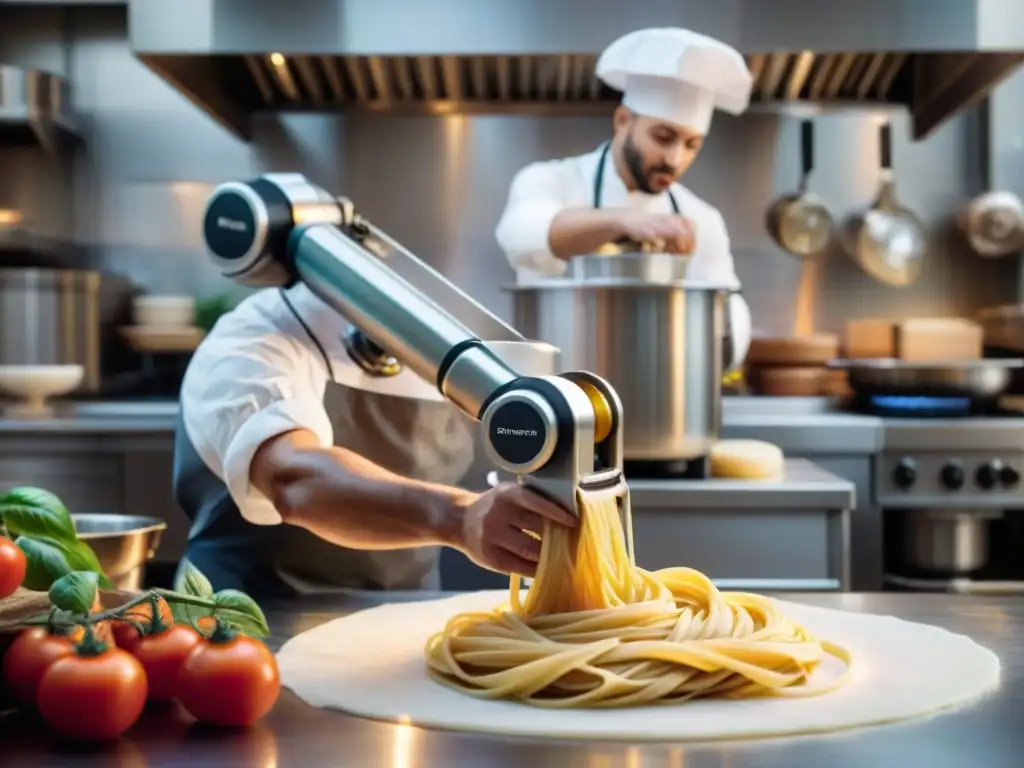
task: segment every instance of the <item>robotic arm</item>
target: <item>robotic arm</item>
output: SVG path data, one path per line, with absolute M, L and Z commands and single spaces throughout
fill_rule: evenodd
M 629 502 L 622 476 L 621 402 L 608 382 L 586 371 L 539 377 L 520 376 L 486 345 L 488 341 L 529 343 L 438 273 L 356 213 L 350 201 L 334 198 L 298 174 L 269 174 L 252 181 L 227 183 L 214 190 L 204 215 L 204 236 L 210 258 L 226 277 L 253 287 L 288 286 L 300 281 L 357 328 L 346 337 L 346 347 L 353 360 L 371 375 L 394 375 L 404 365 L 429 382 L 462 411 L 482 424 L 486 452 L 497 467 L 577 513 L 577 488 L 617 487 L 626 510 Z

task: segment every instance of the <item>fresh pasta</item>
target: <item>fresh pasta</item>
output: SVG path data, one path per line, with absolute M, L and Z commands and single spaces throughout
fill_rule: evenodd
M 813 638 L 803 627 L 786 619 L 768 598 L 753 594 L 719 591 L 706 576 L 692 569 L 679 567 L 650 572 L 634 565 L 631 520 L 621 521 L 616 497 L 609 492 L 579 494 L 580 524 L 573 530 L 549 522 L 545 527 L 537 573 L 524 599 L 519 575 L 511 577 L 509 602 L 489 612 L 458 614 L 428 640 L 425 653 L 429 672 L 437 682 L 482 699 L 508 699 L 546 708 L 613 707 L 678 703 L 698 697 L 744 698 L 762 695 L 803 696 L 822 694 L 840 687 L 849 675 L 851 656 L 844 648 Z M 814 683 L 811 676 L 829 653 L 845 663 L 845 674 L 827 683 Z

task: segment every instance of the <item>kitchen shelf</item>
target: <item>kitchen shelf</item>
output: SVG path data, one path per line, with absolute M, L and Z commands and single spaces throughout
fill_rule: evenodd
M 51 155 L 60 156 L 79 143 L 81 137 L 70 109 L 70 90 L 67 80 L 52 73 L 0 64 L 0 147 L 39 147 Z
M 37 234 L 25 230 L 0 226 L 0 268 L 28 267 L 32 268 L 47 267 L 65 267 L 79 264 L 85 251 L 83 247 L 72 242 Z
M 4 110 L 0 106 L 0 147 L 37 147 L 53 155 L 61 155 L 80 141 L 80 136 L 72 126 L 54 120 L 38 119 Z

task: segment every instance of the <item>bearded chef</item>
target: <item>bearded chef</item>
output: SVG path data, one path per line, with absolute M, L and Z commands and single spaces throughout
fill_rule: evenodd
M 740 52 L 707 36 L 676 28 L 653 28 L 633 32 L 613 42 L 597 60 L 596 75 L 624 95 L 613 116 L 613 138 L 593 151 L 576 157 L 532 163 L 513 178 L 507 204 L 495 234 L 517 274 L 517 284 L 530 284 L 564 276 L 571 258 L 596 252 L 614 241 L 628 240 L 689 257 L 688 278 L 738 289 L 726 226 L 720 212 L 678 182 L 699 154 L 717 108 L 738 115 L 748 107 L 753 79 Z M 750 313 L 741 296 L 733 294 L 730 313 L 736 338 L 749 339 Z

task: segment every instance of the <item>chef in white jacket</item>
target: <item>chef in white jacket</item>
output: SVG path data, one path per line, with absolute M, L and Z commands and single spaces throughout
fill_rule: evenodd
M 532 575 L 539 555 L 540 541 L 526 532 L 542 533 L 545 518 L 575 526 L 572 515 L 522 486 L 508 482 L 480 495 L 457 486 L 473 462 L 473 433 L 479 427 L 442 398 L 435 386 L 407 370 L 385 378 L 365 372 L 347 351 L 345 320 L 302 283 L 286 289 L 266 289 L 254 294 L 218 321 L 191 359 L 181 390 L 181 411 L 175 434 L 174 496 L 192 523 L 185 560 L 207 575 L 215 589 L 236 588 L 258 598 L 350 589 L 437 589 L 439 546 L 456 547 L 478 564 L 493 570 Z
M 614 111 L 612 139 L 591 152 L 578 156 L 529 164 L 514 177 L 506 206 L 495 235 L 516 273 L 520 286 L 563 276 L 570 258 L 599 251 L 604 245 L 624 239 L 646 244 L 659 241 L 664 250 L 689 256 L 688 277 L 738 288 L 726 225 L 719 212 L 677 181 L 697 158 L 717 108 L 736 115 L 747 109 L 753 80 L 741 53 L 718 41 L 681 28 L 651 28 L 630 33 L 612 43 L 597 60 L 597 77 L 623 93 L 621 105 Z M 737 337 L 749 338 L 750 313 L 741 297 L 734 293 L 732 319 Z

